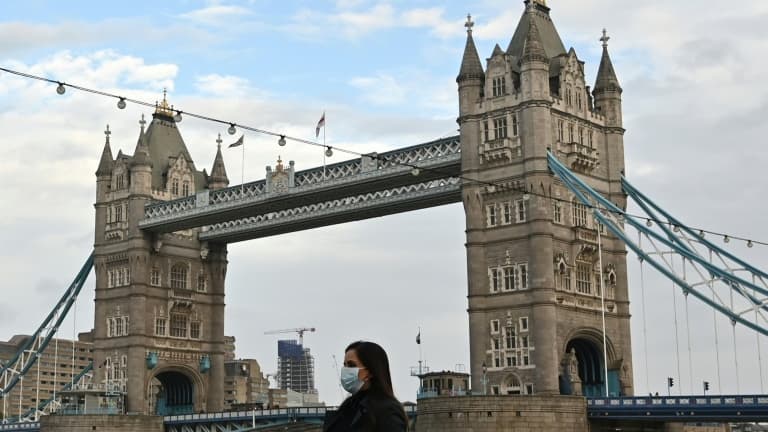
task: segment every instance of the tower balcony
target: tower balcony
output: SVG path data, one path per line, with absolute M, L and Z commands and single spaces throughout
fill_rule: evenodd
M 491 163 L 508 162 L 514 159 L 522 156 L 522 146 L 519 137 L 509 138 L 511 137 L 506 137 L 487 141 L 480 145 L 479 152 L 481 163 Z
M 561 144 L 566 157 L 566 164 L 576 172 L 589 173 L 593 171 L 599 164 L 599 152 L 588 146 L 575 142 Z

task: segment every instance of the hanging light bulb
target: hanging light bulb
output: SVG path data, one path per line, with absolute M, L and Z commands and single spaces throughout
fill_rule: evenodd
M 673 227 L 673 231 L 676 233 L 679 233 L 680 231 L 680 227 L 676 225 Z
M 180 123 L 182 120 L 182 112 L 180 111 L 176 111 L 176 113 L 174 116 L 174 120 L 176 123 Z
M 328 157 L 332 157 L 333 155 L 332 147 L 330 146 L 328 146 L 325 152 L 325 156 Z
M 646 224 L 648 227 L 652 227 L 653 225 L 653 223 L 651 219 L 648 219 L 646 223 Z
M 60 95 L 61 95 L 65 94 L 66 90 L 66 89 L 63 83 L 59 82 L 57 87 L 56 92 Z
M 124 97 L 120 97 L 118 103 L 117 102 L 117 107 L 122 110 L 126 108 L 126 102 Z
M 705 234 L 703 230 L 700 230 L 699 232 L 699 236 L 703 238 L 704 236 L 705 238 Z
M 750 248 L 754 247 L 753 246 L 753 243 L 750 239 L 747 243 L 747 247 Z
M 730 239 L 728 235 L 725 235 L 723 239 L 724 243 L 729 243 L 730 241 Z
M 234 123 L 231 123 L 227 131 L 230 135 L 234 135 L 236 133 L 236 129 Z
M 413 167 L 411 170 L 411 174 L 414 176 L 418 176 L 420 173 L 420 171 L 418 167 Z
M 281 146 L 285 146 L 286 144 L 286 140 L 284 135 L 281 135 L 278 141 L 278 145 Z

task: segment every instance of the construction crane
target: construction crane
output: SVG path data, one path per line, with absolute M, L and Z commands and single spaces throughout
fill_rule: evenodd
M 303 347 L 303 336 L 305 332 L 315 332 L 316 330 L 315 328 L 304 327 L 300 328 L 297 328 L 277 330 L 268 331 L 263 334 L 267 335 L 287 333 L 299 333 L 299 342 Z

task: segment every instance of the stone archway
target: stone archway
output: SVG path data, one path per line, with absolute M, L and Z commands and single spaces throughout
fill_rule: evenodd
M 194 413 L 198 400 L 203 389 L 199 384 L 195 378 L 184 372 L 176 369 L 172 369 L 158 372 L 150 381 L 149 387 L 150 413 L 158 415 L 164 415 L 187 414 Z
M 502 394 L 507 395 L 519 395 L 523 394 L 523 387 L 521 382 L 518 376 L 514 374 L 510 374 L 505 377 L 501 391 Z
M 570 362 L 574 365 L 578 376 L 578 381 L 574 375 L 569 377 L 572 382 L 580 382 L 581 394 L 585 396 L 597 396 L 604 395 L 605 378 L 604 371 L 604 365 L 605 365 L 601 348 L 591 340 L 587 338 L 579 337 L 570 340 L 566 347 L 566 353 L 571 356 Z

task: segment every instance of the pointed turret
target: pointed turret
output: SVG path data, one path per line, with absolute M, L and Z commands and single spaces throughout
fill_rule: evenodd
M 525 39 L 521 63 L 527 63 L 537 61 L 546 63 L 550 62 L 544 49 L 538 27 L 535 21 L 531 19 L 527 35 Z
M 210 176 L 208 178 L 209 189 L 215 190 L 227 187 L 229 183 L 221 150 L 221 145 L 222 141 L 220 133 L 217 139 L 217 152 L 214 161 Z
M 491 57 L 495 57 L 504 55 L 505 53 L 498 44 L 496 44 Z
M 522 58 L 531 23 L 535 23 L 539 34 L 539 40 L 547 58 L 553 58 L 566 53 L 564 45 L 558 33 L 550 16 L 550 10 L 544 2 L 536 0 L 525 0 L 526 10 L 521 17 L 516 29 L 507 49 L 507 54 L 513 57 L 518 61 Z
M 607 42 L 611 38 L 607 36 L 607 32 L 604 28 L 603 32 L 603 36 L 600 40 L 603 44 L 603 49 L 602 56 L 594 89 L 595 94 L 606 92 L 614 92 L 622 93 L 622 89 L 620 85 L 610 58 L 608 51 L 608 46 Z
M 461 66 L 457 81 L 459 83 L 474 79 L 480 80 L 484 80 L 485 76 L 475 44 L 472 35 L 472 28 L 474 24 L 471 19 L 471 15 L 468 15 L 465 26 L 467 29 L 467 39 Z
M 109 130 L 109 126 L 107 124 L 105 132 L 106 138 L 104 147 L 98 167 L 96 173 L 97 176 L 109 176 L 112 172 L 113 160 L 110 143 L 110 139 L 111 131 Z
M 620 85 L 608 52 L 608 42 L 610 38 L 607 36 L 607 32 L 604 28 L 603 34 L 600 40 L 602 42 L 603 52 L 598 72 L 595 86 L 593 91 L 595 110 L 605 116 L 607 121 L 605 125 L 613 127 L 622 127 L 623 123 L 622 114 L 622 106 L 621 95 L 623 91 Z
M 140 122 L 140 133 L 134 153 L 131 165 L 134 166 L 147 166 L 152 167 L 153 163 L 150 157 L 149 146 L 147 142 L 144 127 L 145 122 L 143 113 Z

